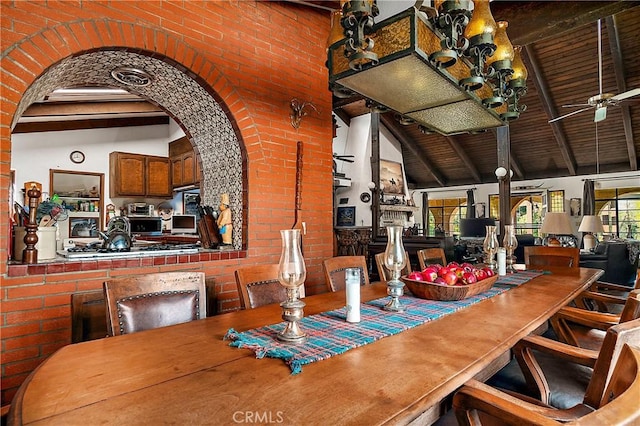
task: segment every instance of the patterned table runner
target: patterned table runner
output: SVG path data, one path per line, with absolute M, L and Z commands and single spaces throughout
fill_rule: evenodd
M 394 313 L 381 309 L 389 300 L 389 296 L 361 304 L 361 323 L 346 323 L 346 307 L 305 317 L 300 321 L 300 326 L 308 335 L 306 343 L 294 345 L 279 342 L 276 338 L 277 333 L 285 328 L 284 322 L 254 329 L 239 333 L 230 328 L 223 339 L 231 341 L 230 346 L 249 349 L 255 352 L 257 358 L 269 357 L 283 359 L 291 369 L 293 374 L 301 373 L 303 365 L 331 357 L 423 324 L 492 297 L 524 283 L 544 273 L 540 271 L 521 271 L 517 273 L 500 277 L 491 289 L 472 297 L 458 301 L 438 301 L 426 300 L 405 296 L 401 297 L 401 302 L 406 308 L 406 312 Z

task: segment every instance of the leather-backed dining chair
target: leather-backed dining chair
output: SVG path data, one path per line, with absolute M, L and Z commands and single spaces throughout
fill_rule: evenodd
M 95 291 L 80 293 L 74 293 L 71 297 L 71 317 L 72 343 L 77 343 L 107 337 L 108 333 L 106 314 L 107 310 L 105 297 L 103 289 Z
M 364 256 L 339 256 L 323 260 L 323 267 L 325 275 L 325 279 L 328 291 L 333 292 L 345 290 L 345 269 L 350 268 L 356 268 L 360 269 L 360 273 L 361 285 L 366 285 L 370 284 L 366 260 Z
M 384 251 L 375 255 L 375 260 L 379 278 L 382 281 L 387 281 L 391 279 L 390 272 L 384 265 Z M 407 259 L 407 263 L 401 272 L 401 275 L 408 275 L 411 271 L 411 267 L 408 254 L 405 250 L 405 255 Z
M 235 272 L 235 276 L 242 309 L 252 309 L 261 306 L 274 303 L 279 303 L 285 301 L 287 297 L 286 290 L 280 283 L 278 279 L 279 264 L 262 265 L 249 266 L 238 268 Z
M 468 382 L 454 395 L 453 406 L 460 425 L 479 425 L 484 420 L 500 420 L 509 424 L 537 425 L 544 424 L 579 424 L 583 425 L 632 424 L 640 419 L 638 404 L 640 398 L 640 319 L 611 327 L 608 331 L 600 353 L 577 348 L 539 336 L 529 336 L 517 344 L 515 349 L 522 350 L 523 367 L 527 381 L 538 395 L 533 398 L 505 392 L 474 380 Z M 557 408 L 550 397 L 549 384 L 536 359 L 534 350 L 560 357 L 569 362 L 577 362 L 594 368 L 583 396 L 575 403 L 568 403 L 566 408 Z M 561 370 L 557 374 L 566 373 Z
M 633 290 L 625 301 L 621 314 L 617 314 L 587 310 L 579 307 L 564 306 L 550 320 L 551 326 L 557 337 L 561 341 L 577 347 L 599 350 L 602 344 L 606 330 L 611 326 L 640 318 L 640 290 Z M 577 300 L 581 300 L 585 298 L 610 300 L 608 296 L 593 292 L 584 292 Z
M 447 263 L 445 254 L 444 249 L 440 248 L 428 248 L 426 249 L 422 249 L 417 251 L 418 260 L 421 269 L 425 269 L 427 265 L 437 263 L 441 264 L 442 266 L 446 266 Z
M 579 269 L 579 249 L 572 247 L 560 247 L 538 246 L 528 246 L 524 248 L 524 262 L 528 268 L 561 266 Z
M 104 290 L 107 303 L 107 322 L 109 334 L 114 336 L 187 322 L 199 319 L 206 318 L 207 293 L 205 286 L 205 274 L 201 272 L 168 272 L 136 276 L 115 278 L 104 283 Z

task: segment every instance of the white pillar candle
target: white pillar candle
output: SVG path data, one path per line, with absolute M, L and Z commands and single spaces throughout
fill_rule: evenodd
M 506 249 L 502 247 L 500 247 L 497 252 L 498 274 L 499 276 L 503 276 L 506 275 Z
M 346 318 L 347 322 L 355 323 L 360 322 L 360 268 L 347 268 L 345 271 L 346 306 L 347 313 Z

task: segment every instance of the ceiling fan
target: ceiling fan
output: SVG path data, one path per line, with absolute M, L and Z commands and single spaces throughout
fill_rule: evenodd
M 602 45 L 601 20 L 597 20 L 598 40 L 598 62 L 599 84 L 599 93 L 589 98 L 585 104 L 579 104 L 563 105 L 563 107 L 581 107 L 581 109 L 572 112 L 549 120 L 549 124 L 577 114 L 593 109 L 595 110 L 594 119 L 596 123 L 605 119 L 608 106 L 615 106 L 621 104 L 619 103 L 625 100 L 640 95 L 640 88 L 629 90 L 619 94 L 603 93 L 602 64 Z

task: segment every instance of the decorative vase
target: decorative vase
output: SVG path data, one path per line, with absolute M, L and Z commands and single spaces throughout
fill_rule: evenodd
M 485 238 L 483 242 L 484 260 L 486 265 L 491 269 L 496 272 L 497 266 L 495 258 L 499 244 L 497 236 L 496 226 L 488 225 L 486 228 L 486 234 Z
M 280 304 L 283 311 L 282 317 L 287 323 L 284 329 L 276 335 L 278 340 L 289 343 L 300 343 L 306 341 L 306 334 L 300 328 L 298 322 L 302 319 L 304 314 L 303 309 L 306 304 L 299 299 L 299 287 L 304 284 L 306 276 L 306 269 L 300 245 L 300 230 L 296 229 L 281 230 L 282 244 L 282 251 L 279 263 L 278 275 L 278 279 L 281 285 L 286 289 L 288 299 Z
M 386 227 L 387 233 L 387 243 L 384 255 L 384 264 L 391 274 L 391 278 L 387 283 L 387 292 L 391 299 L 384 307 L 385 310 L 396 312 L 400 312 L 406 309 L 401 305 L 399 297 L 403 295 L 403 291 L 404 283 L 399 279 L 401 270 L 405 267 L 407 261 L 406 257 L 406 253 L 402 243 L 403 226 L 395 225 Z
M 514 265 L 516 262 L 516 258 L 513 253 L 518 246 L 518 244 L 515 232 L 515 225 L 505 225 L 505 235 L 503 241 L 503 246 L 507 252 L 506 262 L 507 266 L 506 271 L 508 273 L 512 273 L 516 271 Z

